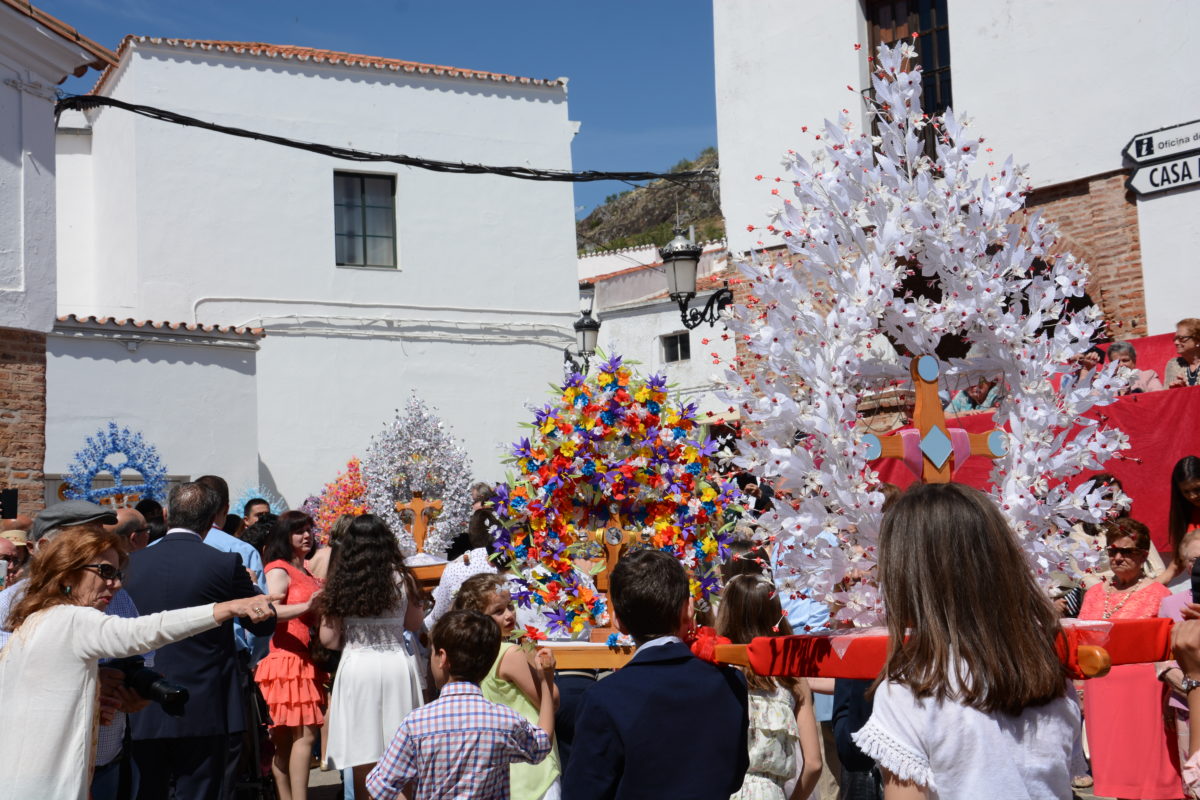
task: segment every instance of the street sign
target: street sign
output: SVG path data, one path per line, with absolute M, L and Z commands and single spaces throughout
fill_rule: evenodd
M 1187 156 L 1169 161 L 1138 167 L 1127 183 L 1128 188 L 1140 196 L 1176 188 L 1200 182 L 1200 153 L 1193 153 Z
M 1198 120 L 1136 135 L 1127 145 L 1123 151 L 1126 156 L 1139 165 L 1168 158 L 1176 158 L 1195 151 L 1200 151 L 1200 120 Z

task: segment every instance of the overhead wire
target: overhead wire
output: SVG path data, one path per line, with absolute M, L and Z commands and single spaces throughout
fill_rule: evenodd
M 612 172 L 588 170 L 579 172 L 518 166 L 492 166 L 481 164 L 436 160 L 400 154 L 388 154 L 304 141 L 203 120 L 168 110 L 97 95 L 67 95 L 58 100 L 55 111 L 56 117 L 66 110 L 87 111 L 102 107 L 113 107 L 152 119 L 188 127 L 193 127 L 242 138 L 261 141 L 350 161 L 363 162 L 387 162 L 437 172 L 455 174 L 490 174 L 532 181 L 581 183 L 612 180 L 625 182 L 665 180 L 681 184 L 699 184 L 715 181 L 718 172 L 711 168 L 664 173 L 637 171 Z

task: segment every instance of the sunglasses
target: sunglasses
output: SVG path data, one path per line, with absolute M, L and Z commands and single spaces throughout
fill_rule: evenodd
M 1146 549 L 1131 547 L 1124 548 L 1120 547 L 1114 547 L 1110 546 L 1105 549 L 1110 558 L 1120 555 L 1125 557 L 1130 558 L 1140 553 L 1144 553 L 1148 552 Z
M 102 580 L 106 581 L 119 580 L 123 580 L 124 575 L 123 571 L 107 563 L 102 563 L 98 564 L 90 564 L 84 565 L 84 569 L 95 571 Z

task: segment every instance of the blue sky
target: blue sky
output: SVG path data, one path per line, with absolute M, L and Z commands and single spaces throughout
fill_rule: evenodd
M 707 0 L 522 0 L 515 2 L 475 0 L 153 0 L 34 0 L 34 4 L 114 50 L 124 34 L 292 44 L 537 77 L 569 77 L 569 116 L 583 124 L 573 146 L 574 169 L 662 171 L 716 143 L 711 6 Z M 622 183 L 607 182 L 575 186 L 576 215 L 583 215 L 610 194 L 629 188 Z M 87 91 L 96 75 L 67 82 L 66 91 Z

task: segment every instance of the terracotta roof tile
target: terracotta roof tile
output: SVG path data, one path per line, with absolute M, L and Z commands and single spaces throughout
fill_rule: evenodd
M 118 319 L 114 317 L 89 315 L 83 316 L 70 314 L 57 317 L 58 322 L 85 324 L 93 324 L 117 328 L 158 330 L 162 331 L 211 333 L 252 338 L 260 338 L 267 335 L 262 327 L 242 327 L 183 323 L 179 322 L 155 322 L 151 320 Z
M 118 64 L 118 56 L 110 49 L 79 33 L 75 28 L 40 9 L 35 7 L 27 0 L 0 0 L 0 4 L 5 5 L 43 25 L 62 38 L 80 47 L 96 59 L 75 72 L 77 77 L 83 75 L 89 67 L 107 71 Z
M 146 43 L 155 45 L 226 54 L 244 55 L 309 63 L 365 68 L 438 77 L 458 78 L 533 86 L 566 86 L 565 78 L 541 79 L 373 56 L 340 52 L 310 47 L 252 42 L 168 38 L 128 35 L 122 41 L 116 54 L 119 61 L 131 45 Z M 110 66 L 103 73 L 91 93 L 96 94 L 102 90 L 116 66 Z

